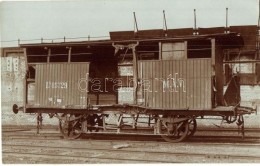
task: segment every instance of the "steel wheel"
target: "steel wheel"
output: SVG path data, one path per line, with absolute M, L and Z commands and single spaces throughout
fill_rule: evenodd
M 188 121 L 188 125 L 189 129 L 188 132 L 188 136 L 186 137 L 190 137 L 193 136 L 196 131 L 197 127 L 197 124 L 196 119 L 189 119 Z
M 59 119 L 59 125 L 60 131 L 64 138 L 69 139 L 76 139 L 80 137 L 82 133 L 81 124 L 81 123 L 80 119 L 76 119 L 78 118 L 74 115 L 68 114 L 64 114 L 61 117 L 60 121 Z
M 166 141 L 175 143 L 183 141 L 187 136 L 188 134 L 189 129 L 187 120 L 177 123 L 166 123 L 166 127 L 162 129 L 161 137 Z

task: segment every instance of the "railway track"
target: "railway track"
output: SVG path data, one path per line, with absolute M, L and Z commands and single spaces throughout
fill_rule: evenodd
M 194 144 L 201 145 L 214 144 L 219 146 L 220 145 L 227 145 L 232 144 L 230 145 L 245 146 L 254 146 L 259 144 L 260 143 L 260 139 L 250 139 L 242 140 L 240 137 L 235 140 L 231 138 L 223 137 L 222 139 L 218 138 L 208 137 L 210 138 L 206 139 L 202 137 L 194 137 L 194 138 L 184 141 L 184 143 Z M 82 141 L 87 143 L 96 141 L 101 143 L 108 142 L 113 142 L 117 141 L 126 142 L 140 142 L 140 144 L 148 144 L 143 137 L 142 139 L 138 138 L 128 138 L 124 139 L 124 137 L 112 138 L 107 137 L 107 139 L 96 139 L 98 138 L 92 139 L 85 139 L 73 140 L 74 141 Z M 35 140 L 39 141 L 43 140 L 44 141 L 58 140 L 62 140 L 59 136 L 58 138 L 54 137 L 24 137 L 20 138 L 16 137 L 16 138 L 11 137 L 9 138 L 2 138 L 3 141 L 11 140 L 16 141 L 22 140 L 25 141 L 31 141 Z M 154 144 L 154 143 L 165 144 L 172 144 L 174 143 L 169 143 L 160 138 L 156 138 L 158 139 L 149 139 L 149 143 Z M 72 140 L 68 141 L 72 142 Z
M 249 143 L 260 143 L 260 137 L 254 136 L 249 136 L 242 140 L 240 136 L 204 136 L 198 135 L 183 141 L 186 143 L 216 143 L 214 142 L 223 143 L 244 143 L 242 144 Z M 151 142 L 155 142 L 166 143 L 160 136 L 148 136 L 142 135 L 144 136 L 123 135 L 106 135 L 98 134 L 96 135 L 83 135 L 81 139 L 77 139 L 80 141 L 89 140 L 99 140 L 104 141 L 104 142 L 109 140 L 118 141 L 122 140 L 123 141 L 134 141 L 147 142 L 147 141 Z M 25 134 L 16 134 L 2 135 L 2 139 L 5 140 L 35 140 L 63 140 L 64 138 L 58 133 L 53 133 L 35 134 L 27 133 Z M 72 141 L 76 141 L 78 140 L 74 140 Z M 173 143 L 168 143 L 171 144 Z
M 82 140 L 84 139 L 78 140 L 62 140 L 56 139 L 58 140 L 50 139 L 39 139 L 41 140 L 35 139 L 7 139 L 9 140 L 4 140 L 5 144 L 2 145 L 8 145 L 8 146 L 20 144 L 21 145 L 26 145 L 28 141 L 32 145 L 40 145 L 44 146 L 44 145 L 47 141 L 49 145 L 53 146 L 57 144 L 58 143 L 63 145 L 66 146 L 70 145 L 71 147 L 79 145 L 86 146 L 100 146 L 98 145 L 107 146 L 112 146 L 116 145 L 125 144 L 138 147 L 138 146 L 159 147 L 169 147 L 173 146 L 176 147 L 180 147 L 186 144 L 187 144 L 187 143 L 182 143 L 174 144 L 166 142 L 142 141 L 137 141 L 117 140 Z M 209 142 L 188 142 L 188 144 L 189 145 L 194 147 L 198 147 L 202 146 L 207 147 L 217 146 L 220 147 L 247 147 L 256 147 L 260 148 L 260 142 L 256 142 L 242 143 L 244 144 L 238 143 L 233 143 L 213 142 L 215 143 Z
M 225 135 L 221 133 L 217 135 L 214 131 L 214 135 L 210 135 L 206 134 L 209 132 L 201 133 L 199 131 L 197 135 L 197 133 L 192 137 L 185 141 L 185 142 L 192 143 L 190 142 L 199 143 L 201 142 L 206 143 L 212 143 L 216 142 L 223 143 L 256 143 L 260 142 L 260 134 L 256 133 L 254 133 L 248 136 L 246 135 L 245 139 L 241 139 L 241 137 L 235 131 L 233 134 Z M 127 135 L 101 134 L 84 134 L 81 138 L 82 140 L 86 140 L 90 139 L 95 140 L 102 140 L 106 141 L 108 140 L 139 141 L 143 141 L 147 142 L 147 140 L 154 142 L 165 142 L 160 136 L 140 135 Z M 7 132 L 3 132 L 2 137 L 3 140 L 10 139 L 16 139 L 14 140 L 22 139 L 26 140 L 27 139 L 34 140 L 32 139 L 42 140 L 40 139 L 47 140 L 45 139 L 52 140 L 59 140 L 63 139 L 63 138 L 59 132 L 59 131 L 54 132 L 50 131 L 43 133 L 36 134 L 33 130 L 29 131 L 25 131 Z
M 226 152 L 226 154 L 206 153 L 202 153 L 198 152 L 194 153 L 190 152 L 189 153 L 180 151 L 180 148 L 178 151 L 174 150 L 168 148 L 166 149 L 162 147 L 158 148 L 152 147 L 142 147 L 142 151 L 139 147 L 131 145 L 124 149 L 114 149 L 110 146 L 98 146 L 78 147 L 50 145 L 46 146 L 42 145 L 34 145 L 28 144 L 24 145 L 20 144 L 3 144 L 3 161 L 7 157 L 15 156 L 18 155 L 24 157 L 35 157 L 39 156 L 55 158 L 63 159 L 61 158 L 71 157 L 79 163 L 83 162 L 84 163 L 93 160 L 97 162 L 101 162 L 108 160 L 116 163 L 125 162 L 135 162 L 156 163 L 195 162 L 206 162 L 215 160 L 218 162 L 260 162 L 260 154 L 256 155 L 248 155 L 235 154 L 237 153 L 231 155 Z
M 160 137 L 155 136 L 113 135 L 105 135 L 99 134 L 90 136 L 85 134 L 81 139 L 75 140 L 70 140 L 62 139 L 58 130 L 54 129 L 48 129 L 44 130 L 39 134 L 35 134 L 35 129 L 21 130 L 13 128 L 11 132 L 2 132 L 3 163 L 8 163 L 151 163 L 200 162 L 260 162 L 260 155 L 259 151 L 260 143 L 260 136 L 254 136 L 247 137 L 243 140 L 238 136 L 225 136 L 221 135 L 217 136 L 203 135 L 196 135 L 185 142 L 175 144 L 166 142 Z
M 3 133 L 6 132 L 24 131 L 36 131 L 36 126 L 2 126 L 2 131 Z M 236 128 L 211 128 L 199 127 L 198 126 L 197 131 L 209 131 L 226 132 L 236 132 L 239 130 Z M 60 129 L 55 126 L 43 126 L 43 130 L 42 128 L 43 132 L 44 130 L 59 131 L 59 130 Z M 245 128 L 245 132 L 260 132 L 260 128 Z

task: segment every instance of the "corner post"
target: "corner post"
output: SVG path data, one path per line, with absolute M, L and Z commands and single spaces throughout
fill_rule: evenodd
M 137 44 L 130 44 L 129 47 L 130 48 L 132 49 L 133 57 L 133 71 L 134 87 L 134 104 L 137 104 L 137 97 L 138 81 L 138 60 L 136 52 L 136 48 L 139 44 L 139 42 L 135 43 Z
M 26 106 L 28 102 L 28 97 L 27 99 L 28 95 L 28 90 L 27 77 L 28 69 L 29 71 L 28 65 L 27 52 L 26 48 L 23 48 L 24 55 L 25 57 L 25 61 L 26 71 L 24 76 L 23 85 L 23 97 L 24 95 L 23 102 L 23 111 L 26 112 Z

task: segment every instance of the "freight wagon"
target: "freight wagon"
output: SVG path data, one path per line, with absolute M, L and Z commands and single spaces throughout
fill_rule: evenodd
M 239 78 L 234 72 L 228 81 L 227 88 L 224 93 L 224 76 L 223 69 L 224 51 L 228 49 L 236 49 L 243 46 L 243 38 L 236 32 L 198 35 L 192 35 L 192 29 L 185 29 L 181 31 L 168 29 L 166 37 L 164 30 L 154 30 L 134 32 L 110 32 L 111 39 L 107 40 L 72 42 L 25 44 L 20 45 L 26 53 L 27 71 L 27 76 L 24 81 L 24 93 L 25 101 L 22 106 L 14 105 L 12 110 L 16 113 L 20 110 L 26 113 L 37 113 L 37 128 L 41 128 L 42 120 L 42 114 L 49 114 L 49 116 L 58 118 L 61 134 L 67 139 L 76 139 L 84 133 L 95 134 L 102 133 L 159 135 L 167 141 L 172 142 L 179 142 L 193 135 L 197 126 L 196 119 L 206 116 L 219 116 L 229 123 L 237 122 L 244 136 L 244 124 L 243 115 L 253 113 L 254 109 L 240 105 L 240 97 Z M 27 101 L 29 84 L 35 86 L 34 101 Z

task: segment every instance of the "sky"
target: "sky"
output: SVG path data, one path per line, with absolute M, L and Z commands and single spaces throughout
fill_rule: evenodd
M 194 20 L 193 9 L 196 9 L 197 21 L 197 27 L 214 27 L 225 26 L 226 7 L 230 8 L 228 18 L 230 26 L 239 25 L 257 25 L 258 21 L 259 0 L 111 0 L 59 1 L 4 1 L 0 2 L 0 25 L 1 47 L 14 47 L 18 44 L 17 40 L 20 39 L 22 43 L 30 43 L 39 42 L 42 37 L 44 40 L 51 39 L 57 42 L 61 40 L 55 38 L 69 38 L 86 37 L 90 36 L 91 39 L 98 39 L 109 38 L 109 31 L 125 31 L 134 29 L 134 21 L 133 12 L 136 12 L 137 21 L 139 30 L 152 29 L 163 29 L 163 10 L 165 10 L 168 29 L 179 28 L 190 28 L 194 26 Z M 87 38 L 76 39 L 79 40 L 87 40 Z

